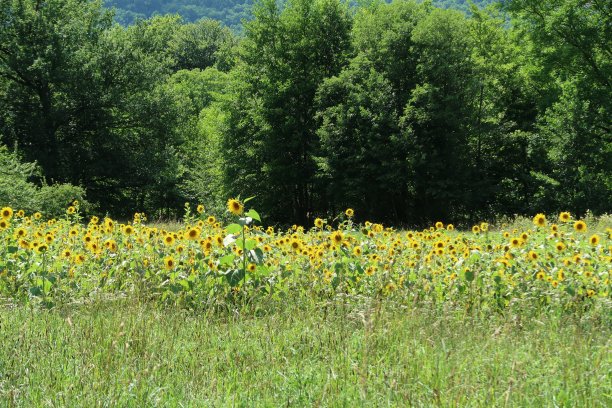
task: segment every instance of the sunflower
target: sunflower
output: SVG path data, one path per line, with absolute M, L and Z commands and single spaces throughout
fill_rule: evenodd
M 353 248 L 353 254 L 356 256 L 360 256 L 362 254 L 362 250 L 360 246 L 357 246 Z
M 251 263 L 247 266 L 247 270 L 250 272 L 254 272 L 256 269 L 256 264 L 252 263 Z
M 472 228 L 472 232 L 475 234 L 478 234 L 480 231 L 480 226 L 476 225 L 475 224 Z
M 166 245 L 170 246 L 174 244 L 175 240 L 173 235 L 171 234 L 169 234 L 165 236 L 163 240 Z
M 446 227 L 447 231 L 453 231 L 454 229 L 454 225 L 452 224 L 448 224 Z
M 590 244 L 594 246 L 596 246 L 598 245 L 600 241 L 600 237 L 597 235 L 592 235 L 589 240 Z
M 435 223 L 435 228 L 438 229 L 442 229 L 444 228 L 444 224 L 440 221 L 439 221 Z
M 534 226 L 535 225 L 541 227 L 545 226 L 546 224 L 546 218 L 544 214 L 540 213 L 538 213 L 533 219 Z
M 324 223 L 324 221 L 320 218 L 316 218 L 314 222 L 315 227 L 320 228 L 322 228 Z
M 516 237 L 511 240 L 511 247 L 515 248 L 520 246 L 522 242 L 521 238 Z
M 173 257 L 172 256 L 168 256 L 164 258 L 164 265 L 167 270 L 171 270 L 174 269 L 175 265 L 175 261 Z
M 347 210 L 346 208 L 345 214 L 347 217 L 352 218 L 354 215 L 354 210 L 352 208 L 348 208 Z
M 12 208 L 9 207 L 5 207 L 0 210 L 0 215 L 3 219 L 8 220 L 12 218 L 13 214 L 13 212 Z
M 244 208 L 243 204 L 239 201 L 235 199 L 229 199 L 227 203 L 227 207 L 228 211 L 235 215 L 242 215 Z
M 561 212 L 559 215 L 559 220 L 563 222 L 569 222 L 571 218 L 571 214 L 568 212 Z
M 123 230 L 126 235 L 132 235 L 134 232 L 134 228 L 130 225 L 126 225 Z
M 528 256 L 528 258 L 532 260 L 536 260 L 538 259 L 538 255 L 537 253 L 533 251 L 529 251 Z
M 342 232 L 340 231 L 336 231 L 331 234 L 330 239 L 331 239 L 333 244 L 338 245 L 343 242 L 344 237 Z
M 482 232 L 486 232 L 488 231 L 488 227 L 489 227 L 488 223 L 482 222 L 480 225 L 480 229 Z
M 587 226 L 585 222 L 583 221 L 577 221 L 574 223 L 574 227 L 575 231 L 580 232 L 586 232 L 587 230 Z
M 187 239 L 193 241 L 198 239 L 200 235 L 200 232 L 198 228 L 190 228 L 187 232 Z
M 67 210 L 66 209 L 67 214 L 74 214 L 76 212 L 76 208 L 73 206 L 69 206 Z
M 564 250 L 566 247 L 564 243 L 560 242 L 558 242 L 555 246 L 556 250 L 560 252 Z
M 8 221 L 4 219 L 0 219 L 0 230 L 3 230 L 8 228 L 9 226 L 10 225 Z
M 33 219 L 40 220 L 42 218 L 42 214 L 40 212 L 36 212 L 37 213 L 34 213 L 33 217 L 35 218 Z
M 200 214 L 202 214 L 205 210 L 204 206 L 200 204 L 200 205 L 197 206 L 196 211 Z

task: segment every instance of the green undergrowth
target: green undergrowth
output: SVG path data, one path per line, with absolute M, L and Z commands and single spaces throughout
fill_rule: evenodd
M 553 310 L 513 312 L 502 315 L 478 314 L 424 306 L 406 306 L 363 299 L 350 305 L 341 300 L 324 305 L 304 302 L 289 303 L 263 312 L 227 311 L 201 314 L 129 300 L 105 301 L 51 310 L 23 307 L 0 309 L 0 407 L 93 406 L 191 406 L 443 406 L 531 406 L 604 407 L 612 405 L 612 394 L 609 314 L 591 313 L 582 317 Z

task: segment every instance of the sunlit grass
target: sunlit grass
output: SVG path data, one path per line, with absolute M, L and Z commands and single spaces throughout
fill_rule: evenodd
M 6 406 L 313 406 L 503 406 L 540 406 L 605 407 L 611 404 L 610 321 L 588 318 L 580 319 L 555 311 L 531 315 L 529 311 L 504 315 L 465 315 L 464 311 L 401 307 L 364 300 L 349 307 L 339 300 L 325 305 L 303 302 L 278 305 L 267 313 L 223 314 L 196 314 L 172 308 L 161 309 L 131 301 L 110 302 L 46 311 L 21 307 L 0 310 L 0 401 Z

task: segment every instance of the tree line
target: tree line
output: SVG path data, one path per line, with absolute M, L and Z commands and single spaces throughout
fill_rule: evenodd
M 136 211 L 172 216 L 188 201 L 220 210 L 227 196 L 256 196 L 253 203 L 272 223 L 306 223 L 318 215 L 332 215 L 350 206 L 363 218 L 401 225 L 443 220 L 457 223 L 496 216 L 562 210 L 610 212 L 612 183 L 610 7 L 607 2 L 570 0 L 514 0 L 484 9 L 473 6 L 468 14 L 414 1 L 368 1 L 355 8 L 340 0 L 292 0 L 281 6 L 274 0 L 257 0 L 240 37 L 218 21 L 206 19 L 188 23 L 178 16 L 156 16 L 126 27 L 113 23 L 113 14 L 99 3 L 85 0 L 0 0 L 0 141 L 27 162 L 37 162 L 43 175 L 35 181 L 40 184 L 69 183 L 84 190 L 95 211 L 121 216 Z
M 115 10 L 115 20 L 124 25 L 134 24 L 138 19 L 146 19 L 155 15 L 178 14 L 187 22 L 193 22 L 203 18 L 208 18 L 220 21 L 237 32 L 242 31 L 242 21 L 249 21 L 252 17 L 253 0 L 146 0 L 104 0 L 104 5 Z M 470 11 L 470 2 L 466 0 L 433 0 L 433 4 L 439 7 L 456 9 L 466 12 Z M 481 6 L 489 5 L 495 0 L 473 0 L 472 3 Z M 362 0 L 351 0 L 350 5 L 357 5 L 365 2 Z M 281 6 L 287 0 L 276 0 Z

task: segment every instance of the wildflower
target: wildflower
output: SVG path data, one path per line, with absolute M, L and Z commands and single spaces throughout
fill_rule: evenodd
M 438 229 L 442 229 L 444 228 L 444 224 L 440 221 L 439 221 L 435 223 L 435 228 Z
M 5 220 L 10 220 L 12 217 L 13 216 L 13 212 L 12 208 L 9 207 L 5 207 L 0 210 L 0 216 Z
M 480 226 L 476 225 L 475 224 L 472 228 L 472 232 L 475 234 L 478 234 L 480 231 Z
M 171 234 L 169 234 L 165 236 L 163 240 L 164 244 L 170 246 L 174 244 L 175 240 L 174 236 Z
M 199 229 L 195 228 L 190 228 L 187 233 L 187 239 L 188 239 L 193 241 L 198 239 L 200 235 L 200 233 Z
M 585 222 L 583 221 L 577 221 L 574 223 L 574 227 L 575 231 L 580 232 L 586 232 L 587 230 L 587 226 Z
M 320 228 L 322 228 L 324 223 L 324 221 L 320 218 L 316 218 L 314 222 L 315 227 Z
M 340 244 L 343 241 L 344 237 L 341 231 L 336 231 L 332 233 L 330 239 L 331 237 L 332 242 L 336 245 Z
M 205 210 L 204 206 L 200 204 L 201 205 L 198 205 L 196 209 L 197 213 L 202 214 Z
M 347 210 L 346 208 L 345 214 L 347 217 L 352 218 L 354 215 L 354 210 L 352 208 L 348 208 Z
M 546 218 L 544 214 L 540 213 L 533 218 L 533 223 L 537 226 L 542 227 L 546 225 Z
M 396 284 L 392 282 L 391 282 L 386 285 L 386 290 L 389 292 L 394 292 L 397 288 Z
M 175 265 L 175 261 L 173 257 L 172 256 L 168 256 L 164 258 L 164 265 L 167 270 L 171 270 L 174 269 Z
M 243 204 L 239 201 L 235 199 L 229 199 L 227 203 L 227 207 L 228 211 L 235 215 L 239 215 L 238 216 L 242 214 L 244 210 L 244 208 Z
M 566 222 L 570 221 L 571 217 L 570 213 L 568 212 L 561 212 L 559 216 L 559 220 L 562 222 Z
M 600 241 L 600 237 L 597 235 L 592 235 L 589 240 L 590 244 L 594 246 L 596 246 L 598 245 Z
M 76 208 L 73 206 L 69 206 L 67 210 L 66 209 L 67 214 L 74 214 L 76 212 Z

